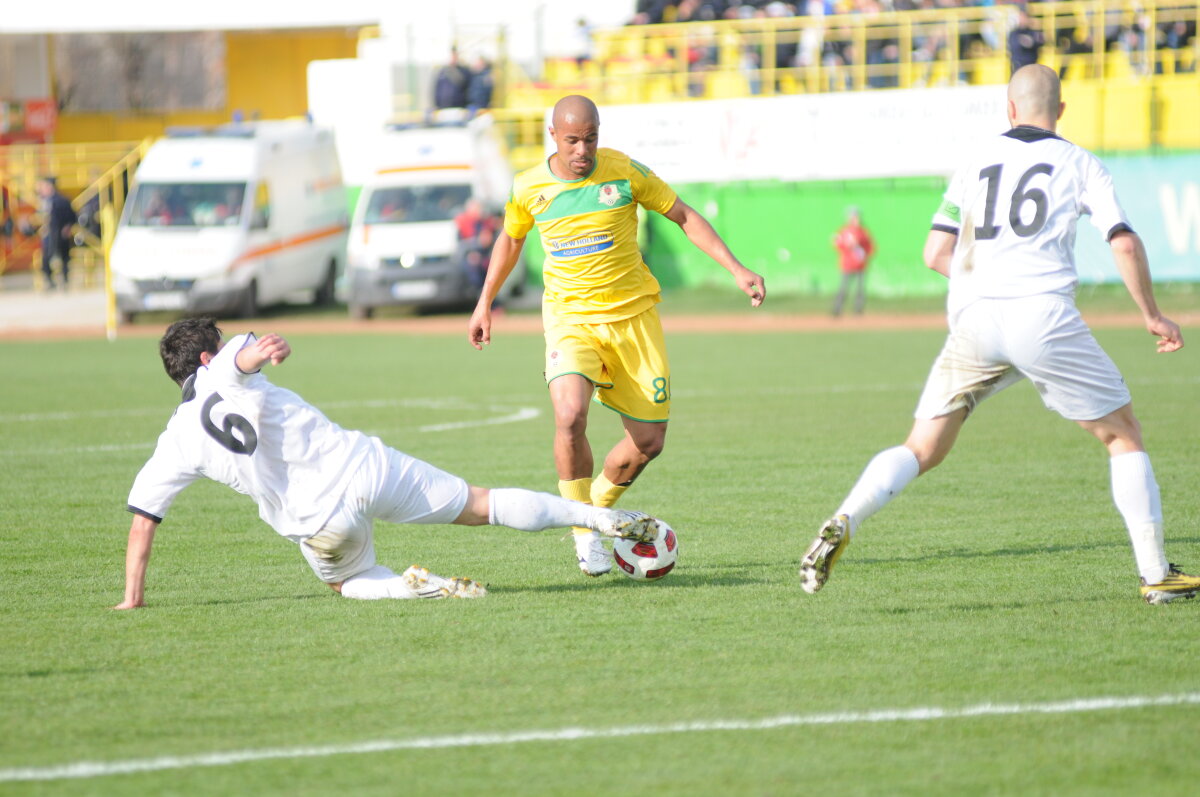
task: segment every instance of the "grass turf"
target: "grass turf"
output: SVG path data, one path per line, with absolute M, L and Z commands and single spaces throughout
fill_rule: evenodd
M 1109 495 L 1107 461 L 1095 441 L 1042 407 L 1033 389 L 1022 384 L 989 401 L 968 424 L 953 455 L 866 525 L 819 596 L 803 595 L 794 572 L 800 552 L 875 451 L 900 441 L 941 333 L 841 331 L 827 334 L 681 335 L 671 337 L 674 407 L 666 451 L 622 503 L 661 515 L 681 534 L 682 556 L 674 573 L 659 584 L 581 577 L 561 533 L 378 524 L 377 558 L 397 570 L 417 561 L 442 574 L 479 577 L 493 592 L 481 602 L 354 602 L 337 598 L 311 575 L 296 549 L 262 524 L 248 499 L 211 482 L 185 490 L 160 530 L 150 568 L 145 611 L 111 613 L 121 596 L 128 487 L 177 400 L 150 339 L 0 344 L 2 449 L 0 580 L 0 769 L 470 734 L 646 725 L 901 709 L 1196 693 L 1199 604 L 1147 607 L 1138 598 L 1128 542 Z M 813 790 L 860 793 L 1128 793 L 1149 783 L 1176 783 L 1199 775 L 1188 705 L 1105 711 L 812 725 L 299 758 L 40 782 L 0 782 L 0 794 L 427 793 L 471 788 L 499 794 L 790 794 Z M 554 490 L 549 406 L 538 371 L 540 338 L 513 334 L 476 354 L 457 336 L 293 336 L 294 358 L 269 374 L 334 417 L 479 484 Z M 1170 559 L 1200 568 L 1200 502 L 1194 493 L 1197 371 L 1188 352 L 1157 357 L 1143 331 L 1097 333 L 1130 382 L 1163 493 Z M 614 415 L 596 407 L 590 435 L 601 453 L 619 433 Z M 526 407 L 540 411 L 532 421 L 446 428 L 448 424 L 508 416 Z

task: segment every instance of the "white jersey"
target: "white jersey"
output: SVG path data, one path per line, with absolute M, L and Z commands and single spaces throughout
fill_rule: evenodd
M 251 333 L 233 338 L 183 386 L 183 400 L 159 438 L 155 451 L 136 477 L 128 501 L 130 511 L 160 522 L 177 495 L 187 486 L 201 477 L 213 479 L 251 497 L 258 504 L 260 517 L 283 536 L 299 542 L 318 532 L 332 515 L 349 482 L 376 441 L 360 432 L 342 429 L 292 391 L 271 384 L 261 373 L 243 374 L 236 365 L 237 352 L 256 339 Z
M 1019 126 L 986 143 L 974 157 L 953 176 L 933 221 L 933 228 L 958 235 L 951 263 L 948 306 L 951 316 L 978 298 L 1014 298 L 1045 294 L 1073 297 L 1077 279 L 1074 258 L 1076 222 L 1085 213 L 1107 241 L 1118 231 L 1131 229 L 1119 204 L 1108 172 L 1096 156 L 1048 131 L 1030 126 Z

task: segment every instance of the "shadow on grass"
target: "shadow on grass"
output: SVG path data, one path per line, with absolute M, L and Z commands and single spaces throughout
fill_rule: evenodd
M 93 676 L 103 672 L 109 671 L 113 668 L 63 668 L 59 669 L 45 668 L 13 672 L 0 672 L 0 679 L 14 679 L 25 678 L 34 679 L 71 676 Z
M 639 582 L 614 574 L 582 582 L 578 582 L 522 587 L 506 587 L 502 584 L 494 586 L 488 585 L 489 593 L 516 593 L 527 592 L 538 593 L 575 592 L 632 588 L 653 589 L 666 589 L 689 588 L 712 586 L 733 586 L 756 585 L 766 583 L 767 579 L 750 578 L 730 575 L 713 577 L 696 574 L 673 574 L 654 582 Z
M 1052 545 L 972 550 L 966 549 L 940 550 L 918 555 L 886 557 L 856 557 L 854 561 L 863 564 L 879 564 L 909 562 L 920 562 L 945 559 L 972 559 L 1002 557 L 1017 557 L 1044 554 L 1069 553 L 1114 548 L 1126 549 L 1129 545 L 1127 541 L 1115 540 L 1111 542 L 1102 542 L 1073 545 Z M 1200 540 L 1182 538 L 1168 541 L 1168 546 L 1172 543 L 1182 544 Z
M 322 593 L 291 595 L 266 596 L 254 597 L 213 599 L 196 601 L 185 604 L 176 604 L 176 608 L 188 606 L 248 605 L 250 604 L 273 603 L 282 601 L 323 599 L 340 597 L 331 591 L 327 595 Z

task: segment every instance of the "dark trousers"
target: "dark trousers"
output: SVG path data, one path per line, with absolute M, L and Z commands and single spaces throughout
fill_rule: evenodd
M 61 237 L 56 240 L 53 236 L 42 239 L 42 271 L 49 286 L 54 287 L 54 279 L 52 267 L 52 261 L 57 257 L 61 263 L 61 270 L 64 286 L 68 283 L 69 261 L 69 248 L 67 244 Z

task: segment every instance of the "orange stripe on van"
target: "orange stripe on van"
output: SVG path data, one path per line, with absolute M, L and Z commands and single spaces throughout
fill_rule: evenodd
M 430 165 L 403 167 L 397 167 L 379 170 L 376 174 L 389 174 L 424 171 L 445 170 L 470 170 L 472 167 L 468 164 L 437 164 Z
M 246 265 L 249 261 L 265 255 L 272 254 L 345 232 L 347 229 L 347 225 L 332 225 L 328 227 L 318 229 L 248 250 L 235 259 L 229 268 L 233 269 Z

